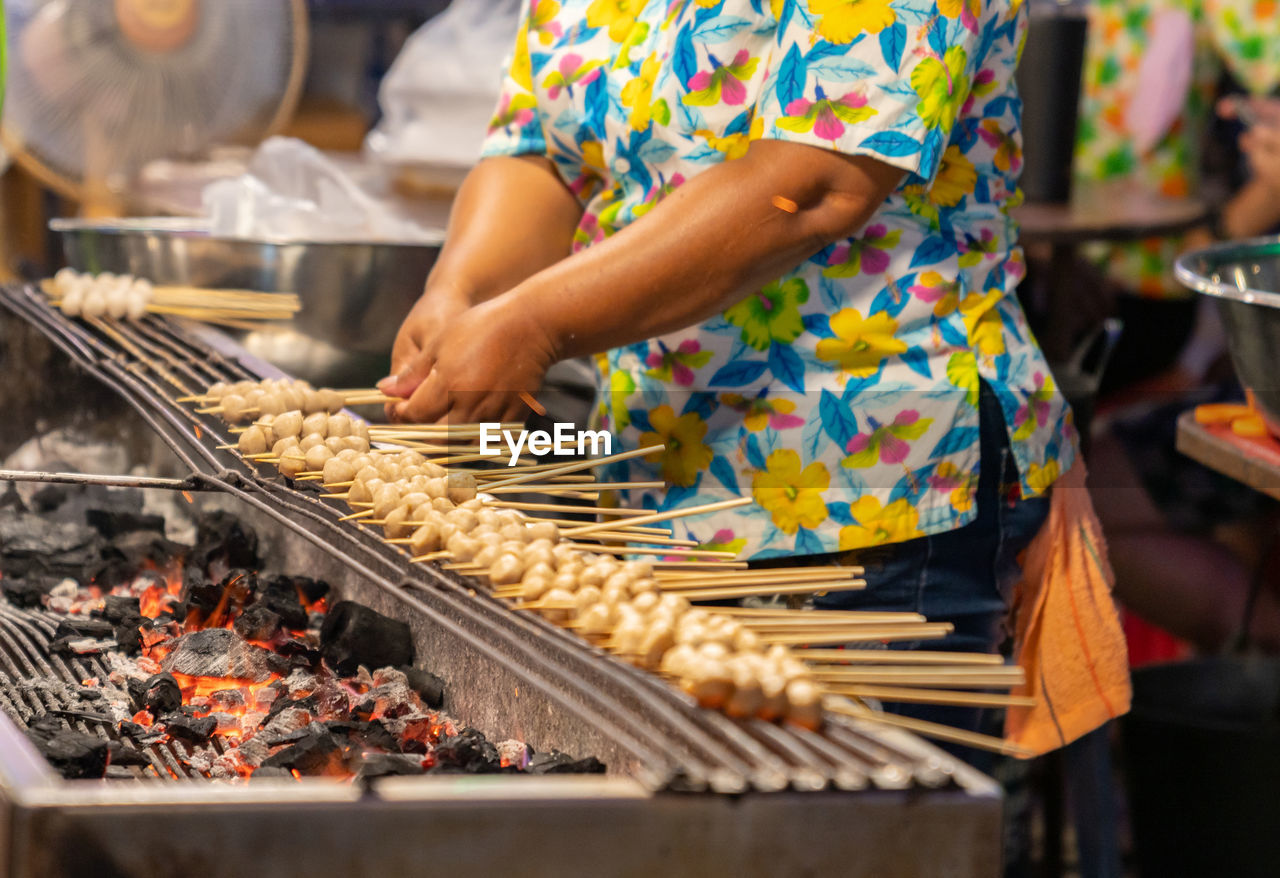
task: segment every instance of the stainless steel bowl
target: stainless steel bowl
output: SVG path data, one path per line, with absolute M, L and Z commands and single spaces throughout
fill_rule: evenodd
M 67 264 L 80 271 L 127 273 L 147 278 L 156 283 L 297 293 L 303 309 L 284 331 L 241 333 L 236 338 L 251 353 L 293 374 L 321 383 L 362 387 L 384 375 L 397 329 L 420 294 L 444 237 L 429 244 L 290 242 L 220 238 L 209 235 L 202 220 L 151 218 L 107 221 L 54 220 L 50 227 L 61 236 Z
M 1228 242 L 1184 255 L 1176 262 L 1175 273 L 1179 281 L 1193 290 L 1216 298 L 1228 336 L 1232 360 L 1242 384 L 1253 392 L 1272 433 L 1280 438 L 1280 237 Z

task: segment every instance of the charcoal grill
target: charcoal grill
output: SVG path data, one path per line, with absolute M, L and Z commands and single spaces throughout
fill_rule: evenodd
M 28 354 L 47 342 L 129 407 L 115 406 L 112 416 L 123 435 L 152 431 L 171 452 L 143 458 L 150 472 L 190 478 L 192 486 L 239 499 L 244 519 L 270 535 L 277 565 L 331 581 L 344 596 L 408 623 L 425 664 L 448 682 L 446 711 L 496 740 L 514 736 L 542 749 L 597 756 L 610 767 L 605 778 L 384 778 L 361 785 L 264 781 L 237 788 L 200 779 L 67 781 L 56 777 L 15 724 L 0 715 L 0 860 L 12 875 L 150 875 L 190 868 L 206 875 L 241 875 L 251 870 L 292 875 L 423 873 L 458 867 L 477 874 L 718 874 L 991 875 L 998 871 L 1000 801 L 994 783 L 909 733 L 836 717 L 819 733 L 707 712 L 657 678 L 622 663 L 537 616 L 520 614 L 471 588 L 467 580 L 432 565 L 412 565 L 405 554 L 350 523 L 316 497 L 261 474 L 219 445 L 230 444 L 225 424 L 171 401 L 214 382 L 271 375 L 219 336 L 153 316 L 103 332 L 64 318 L 32 287 L 0 287 L 0 338 Z M 50 620 L 0 613 L 0 699 L 19 697 L 15 679 L 38 672 L 75 683 L 86 668 L 59 667 L 47 651 Z M 44 418 L 79 403 L 45 382 L 67 372 L 58 357 L 31 357 L 49 366 L 20 377 L 28 387 L 45 387 Z M 11 379 L 24 365 L 3 363 Z M 76 717 L 75 723 L 92 730 L 93 718 Z

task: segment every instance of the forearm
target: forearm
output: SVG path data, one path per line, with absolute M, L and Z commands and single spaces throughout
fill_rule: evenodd
M 530 157 L 496 157 L 481 161 L 465 179 L 452 206 L 444 245 L 427 282 L 426 295 L 455 296 L 467 304 L 477 304 L 513 288 L 537 272 L 565 258 L 570 253 L 573 235 L 583 212 L 577 200 L 564 185 L 548 158 Z
M 537 314 L 559 358 L 580 356 L 653 337 L 701 322 L 774 280 L 832 242 L 846 238 L 862 227 L 901 179 L 904 172 L 870 159 L 844 156 L 817 148 L 773 141 L 757 141 L 745 157 L 712 168 L 683 185 L 643 217 L 605 241 L 533 275 L 502 298 L 516 313 Z
M 1233 238 L 1253 237 L 1267 233 L 1280 223 L 1280 192 L 1260 180 L 1252 180 L 1244 185 L 1224 206 L 1222 212 L 1222 227 L 1227 236 Z

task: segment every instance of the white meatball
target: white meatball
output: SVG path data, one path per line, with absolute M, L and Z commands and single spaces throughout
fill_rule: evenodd
M 86 292 L 81 311 L 86 318 L 99 318 L 105 315 L 107 311 L 107 301 L 105 292 L 99 284 L 95 284 Z

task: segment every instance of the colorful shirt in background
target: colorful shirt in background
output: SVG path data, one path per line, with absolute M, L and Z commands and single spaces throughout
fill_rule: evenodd
M 1088 182 L 1131 181 L 1173 198 L 1195 193 L 1200 186 L 1201 148 L 1223 69 L 1254 94 L 1267 94 L 1280 85 L 1280 8 L 1275 0 L 1097 0 L 1090 6 L 1089 43 L 1084 72 L 1075 168 L 1077 179 Z M 1138 94 L 1139 67 L 1149 49 L 1157 16 L 1177 11 L 1190 17 L 1194 34 L 1191 83 L 1182 112 L 1170 129 L 1147 153 L 1138 154 L 1124 120 L 1129 103 L 1149 96 Z M 1182 298 L 1191 294 L 1173 279 L 1172 266 L 1182 244 L 1179 238 L 1156 238 L 1141 242 L 1095 248 L 1090 251 L 1107 268 L 1109 275 L 1140 295 L 1156 298 Z
M 601 355 L 601 420 L 627 448 L 665 443 L 665 453 L 616 466 L 611 478 L 665 480 L 671 488 L 631 499 L 663 510 L 752 495 L 758 504 L 683 524 L 695 539 L 757 557 L 830 552 L 903 541 L 972 521 L 979 463 L 978 380 L 988 380 L 1001 402 L 1027 495 L 1043 493 L 1074 458 L 1074 427 L 1013 294 L 1024 267 L 1007 207 L 1014 201 L 1021 160 L 1017 99 L 1010 84 L 1027 25 L 1022 4 L 997 0 L 533 0 L 522 27 L 484 155 L 547 154 L 585 207 L 575 247 L 587 248 L 641 218 L 677 186 L 767 137 L 873 157 L 909 173 L 858 236 L 834 244 L 710 321 Z M 735 229 L 724 228 L 725 247 L 732 247 Z

